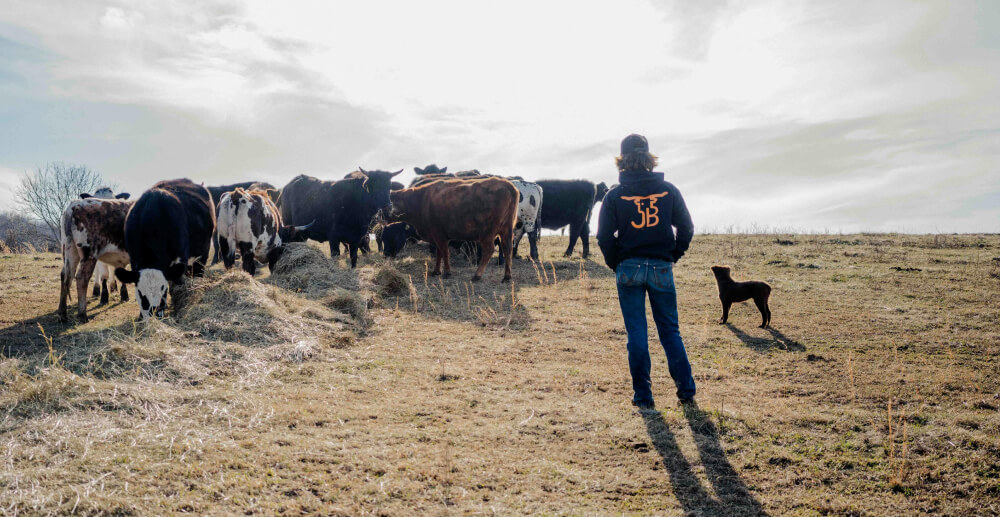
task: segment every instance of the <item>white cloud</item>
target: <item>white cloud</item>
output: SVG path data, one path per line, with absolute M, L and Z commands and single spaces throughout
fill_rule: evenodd
M 18 128 L 5 139 L 0 128 L 0 163 L 23 168 L 58 159 L 89 164 L 135 190 L 162 177 L 188 175 L 219 183 L 253 176 L 279 183 L 303 172 L 335 177 L 359 165 L 392 169 L 430 163 L 539 177 L 585 177 L 613 182 L 612 157 L 623 134 L 647 133 L 669 174 L 711 221 L 739 222 L 756 212 L 765 220 L 877 227 L 894 171 L 908 169 L 912 185 L 927 185 L 959 168 L 972 175 L 937 187 L 958 200 L 969 184 L 999 185 L 989 149 L 973 132 L 997 128 L 1000 43 L 995 29 L 1000 17 L 987 3 L 831 2 L 772 0 L 751 3 L 703 2 L 477 2 L 450 0 L 425 2 L 231 1 L 59 3 L 27 0 L 8 2 L 0 13 L 0 39 L 36 48 L 46 56 L 0 61 L 0 88 L 10 104 L 27 105 L 6 110 L 0 96 L 0 127 Z M 954 221 L 987 216 L 958 204 L 943 204 Z M 919 203 L 899 201 L 895 210 L 922 214 Z M 754 191 L 757 203 L 740 201 L 736 193 Z M 924 199 L 919 189 L 904 189 L 908 200 Z M 980 143 L 962 148 L 952 140 L 969 137 Z M 813 218 L 791 215 L 818 207 Z M 842 201 L 844 188 L 858 201 Z M 4 83 L 5 71 L 18 81 Z

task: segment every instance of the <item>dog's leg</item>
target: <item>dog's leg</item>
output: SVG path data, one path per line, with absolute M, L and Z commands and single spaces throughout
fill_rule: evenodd
M 769 311 L 766 297 L 762 295 L 754 296 L 754 302 L 757 307 L 761 313 L 762 318 L 762 322 L 759 328 L 764 328 L 768 326 L 769 322 Z
M 718 323 L 723 324 L 727 323 L 729 311 L 732 304 L 730 302 L 722 301 L 723 309 L 723 314 L 721 318 Z

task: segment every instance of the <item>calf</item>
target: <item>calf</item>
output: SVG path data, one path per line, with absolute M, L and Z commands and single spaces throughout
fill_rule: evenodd
M 545 205 L 541 213 L 541 227 L 553 230 L 569 225 L 569 244 L 564 255 L 568 257 L 572 254 L 577 239 L 582 239 L 583 253 L 584 258 L 589 257 L 589 244 L 590 218 L 594 205 L 603 199 L 608 190 L 607 186 L 603 182 L 597 185 L 587 180 L 541 180 L 536 183 L 541 187 L 545 195 Z
M 518 178 L 508 178 L 518 189 L 520 196 L 517 219 L 514 231 L 513 250 L 513 256 L 517 258 L 518 245 L 522 237 L 527 234 L 529 239 L 530 257 L 534 260 L 538 261 L 537 241 L 540 235 L 541 226 L 540 221 L 543 199 L 543 188 L 536 183 L 528 182 Z
M 255 256 L 265 258 L 269 268 L 273 270 L 274 265 L 284 249 L 283 243 L 305 240 L 305 230 L 309 229 L 310 225 L 298 226 L 284 226 L 279 212 L 265 191 L 236 188 L 235 191 L 222 194 L 217 210 L 218 232 L 222 259 L 227 270 L 235 264 L 235 251 L 239 249 L 242 260 L 243 270 L 253 276 L 256 269 Z
M 129 264 L 129 256 L 126 252 L 124 231 L 126 216 L 132 203 L 124 200 L 95 198 L 88 196 L 88 198 L 69 202 L 60 220 L 62 261 L 60 301 L 57 311 L 61 321 L 68 322 L 67 309 L 67 299 L 72 281 L 76 280 L 78 301 L 77 316 L 79 320 L 84 322 L 88 320 L 86 309 L 86 292 L 90 279 L 99 260 L 120 268 Z M 127 294 L 123 287 L 123 299 L 127 299 Z
M 178 282 L 187 271 L 196 276 L 202 276 L 208 260 L 216 219 L 209 190 L 186 179 L 177 179 L 158 182 L 138 199 L 129 211 L 125 223 L 125 241 L 131 263 L 131 270 L 121 269 L 115 270 L 119 281 L 136 284 L 136 294 L 140 307 L 140 318 L 164 315 L 167 292 L 172 283 Z
M 484 251 L 472 280 L 479 281 L 493 251 L 494 240 L 498 235 L 501 240 L 501 250 L 506 258 L 504 281 L 511 281 L 510 258 L 512 254 L 513 229 L 517 214 L 518 190 L 510 181 L 495 176 L 472 180 L 452 179 L 436 181 L 413 188 L 396 191 L 390 194 L 392 205 L 391 221 L 405 221 L 413 226 L 417 233 L 433 244 L 436 249 L 436 263 L 433 275 L 442 274 L 440 262 L 444 261 L 444 277 L 450 276 L 450 253 L 449 242 L 453 240 L 477 242 Z
M 109 301 L 109 280 L 111 290 L 119 290 L 117 279 L 114 275 L 114 267 L 104 262 L 99 260 L 94 271 L 94 285 L 92 293 L 93 297 L 100 297 L 99 305 L 106 305 Z M 93 194 L 85 193 L 80 194 L 81 199 L 97 198 L 104 199 L 118 199 L 127 200 L 130 196 L 128 192 L 123 192 L 116 195 L 110 187 L 102 187 L 95 190 Z M 123 283 L 120 289 L 120 298 L 123 302 L 128 301 L 128 291 Z
M 396 256 L 404 249 L 406 242 L 417 242 L 420 238 L 413 226 L 404 222 L 396 222 L 384 226 L 381 231 L 379 240 L 382 244 L 382 251 L 385 256 L 391 258 Z

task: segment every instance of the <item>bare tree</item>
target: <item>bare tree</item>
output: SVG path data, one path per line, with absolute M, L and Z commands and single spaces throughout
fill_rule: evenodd
M 105 186 L 104 179 L 100 173 L 82 165 L 65 164 L 57 162 L 48 164 L 43 168 L 39 167 L 32 173 L 25 173 L 21 178 L 20 184 L 14 193 L 21 208 L 44 222 L 51 231 L 51 239 L 59 241 L 59 226 L 62 213 L 69 202 L 79 198 L 79 194 L 93 191 L 99 187 Z
M 22 214 L 11 212 L 0 212 L 0 250 L 7 249 L 14 251 L 32 249 L 46 251 L 52 248 L 51 240 L 48 236 L 49 229 L 37 219 L 29 218 Z

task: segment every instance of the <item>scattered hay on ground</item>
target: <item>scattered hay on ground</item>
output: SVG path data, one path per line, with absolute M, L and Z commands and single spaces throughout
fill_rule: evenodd
M 322 304 L 290 294 L 274 286 L 258 282 L 242 271 L 233 271 L 218 277 L 195 281 L 177 301 L 177 316 L 181 326 L 197 332 L 206 339 L 230 342 L 252 347 L 267 347 L 284 344 L 296 343 L 305 339 L 331 343 L 344 329 L 344 318 L 326 309 Z

